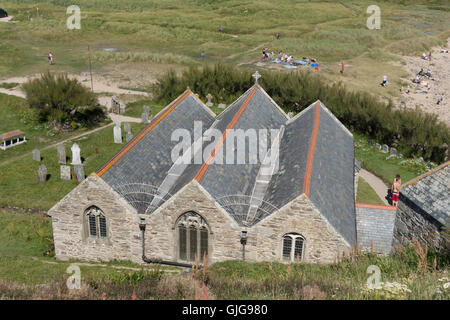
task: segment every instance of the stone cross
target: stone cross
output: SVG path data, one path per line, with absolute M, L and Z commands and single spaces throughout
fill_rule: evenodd
M 116 125 L 113 130 L 114 134 L 114 143 L 118 143 L 120 144 L 122 143 L 122 139 L 121 122 L 119 121 L 115 123 L 117 124 Z
M 213 106 L 213 102 L 212 104 L 211 100 L 213 97 L 209 92 L 208 95 L 206 97 L 208 100 L 206 104 L 206 106 L 210 107 Z
M 262 77 L 261 76 L 257 70 L 252 76 L 255 80 L 255 84 L 259 83 L 258 82 L 258 79 Z
M 59 144 L 57 147 L 58 162 L 61 164 L 66 164 L 66 152 L 65 148 L 63 144 Z
M 148 123 L 148 114 L 144 112 L 143 112 L 141 116 L 141 122 L 144 123 Z
M 383 144 L 382 147 L 382 152 L 385 153 L 389 152 L 389 146 L 388 146 L 385 144 Z
M 46 182 L 47 180 L 47 169 L 45 165 L 40 165 L 38 169 L 38 182 Z
M 72 165 L 79 165 L 81 164 L 80 151 L 80 146 L 79 148 L 78 144 L 74 143 L 72 147 L 71 146 L 72 156 Z
M 36 149 L 35 148 L 32 152 L 32 159 L 36 161 L 40 162 L 41 160 L 40 150 Z
M 83 165 L 79 164 L 81 165 L 76 165 L 74 166 L 74 170 L 76 177 L 78 181 L 83 181 L 85 178 L 84 168 Z
M 60 176 L 61 180 L 71 180 L 71 167 L 67 165 L 61 165 L 60 168 Z

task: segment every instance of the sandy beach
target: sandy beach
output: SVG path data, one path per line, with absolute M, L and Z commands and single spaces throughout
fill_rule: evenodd
M 432 50 L 432 56 L 431 61 L 425 60 L 420 56 L 414 57 L 405 56 L 403 59 L 406 63 L 405 67 L 409 74 L 409 79 L 404 79 L 410 86 L 411 93 L 406 93 L 407 86 L 405 86 L 402 94 L 396 102 L 397 105 L 413 108 L 419 106 L 423 111 L 438 115 L 438 118 L 450 127 L 450 53 L 440 53 L 440 47 Z M 425 72 L 430 69 L 432 73 L 432 80 L 426 80 L 420 84 L 411 82 L 422 67 Z M 449 40 L 445 49 L 448 49 L 450 44 L 450 38 Z M 437 103 L 441 98 L 443 99 L 439 104 Z

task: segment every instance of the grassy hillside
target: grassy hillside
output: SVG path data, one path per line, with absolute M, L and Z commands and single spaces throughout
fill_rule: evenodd
M 405 74 L 399 63 L 399 55 L 419 54 L 432 46 L 440 45 L 449 35 L 449 9 L 447 1 L 389 1 L 377 2 L 381 9 L 382 26 L 380 30 L 370 30 L 366 28 L 367 7 L 373 3 L 365 0 L 353 1 L 311 1 L 293 0 L 278 2 L 271 1 L 229 0 L 214 1 L 204 0 L 170 0 L 166 1 L 150 0 L 113 0 L 108 2 L 87 0 L 77 1 L 81 9 L 81 30 L 67 30 L 66 25 L 66 8 L 72 2 L 64 0 L 19 1 L 8 0 L 2 4 L 18 23 L 2 24 L 0 31 L 3 46 L 0 50 L 0 77 L 44 71 L 49 68 L 46 58 L 48 51 L 54 52 L 55 64 L 51 70 L 78 72 L 88 70 L 88 59 L 87 46 L 91 45 L 94 70 L 98 71 L 122 64 L 134 64 L 136 68 L 152 65 L 153 69 L 169 64 L 181 67 L 194 64 L 201 64 L 200 53 L 205 52 L 205 62 L 225 62 L 253 68 L 258 61 L 263 47 L 275 52 L 282 51 L 300 57 L 315 57 L 321 62 L 321 72 L 332 80 L 340 79 L 358 88 L 373 90 L 383 95 L 395 95 L 401 80 L 394 80 Z M 389 73 L 393 86 L 383 91 L 377 85 L 384 73 Z M 338 74 L 340 60 L 347 61 L 348 70 L 344 77 Z M 43 17 L 36 18 L 36 6 Z M 280 41 L 275 38 L 277 31 L 282 35 Z M 117 51 L 104 50 L 110 47 Z M 218 33 L 219 24 L 223 31 Z

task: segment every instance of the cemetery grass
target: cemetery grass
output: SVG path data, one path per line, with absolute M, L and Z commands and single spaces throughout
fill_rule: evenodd
M 0 165 L 2 176 L 0 180 L 0 205 L 8 205 L 17 206 L 23 208 L 36 208 L 44 210 L 48 210 L 74 188 L 79 183 L 73 180 L 66 181 L 60 180 L 60 165 L 57 158 L 57 149 L 54 147 L 41 152 L 42 161 L 40 163 L 32 159 L 31 155 L 6 164 Z M 71 153 L 70 148 L 75 141 L 81 148 L 81 156 L 84 166 L 86 176 L 95 171 L 115 154 L 125 143 L 125 135 L 122 131 L 124 144 L 115 144 L 113 140 L 113 127 L 111 126 L 88 135 L 74 140 L 64 144 L 66 149 L 67 161 L 69 165 L 71 161 Z M 48 174 L 48 181 L 39 183 L 37 181 L 37 171 L 40 164 L 44 164 L 47 168 Z M 146 124 L 135 123 L 131 123 L 131 130 L 135 136 Z
M 104 292 L 107 299 L 131 299 L 134 291 L 137 299 L 195 299 L 195 287 L 200 288 L 202 282 L 208 285 L 208 298 L 217 299 L 411 299 L 425 299 L 448 300 L 450 291 L 442 286 L 448 281 L 449 259 L 430 252 L 425 259 L 429 265 L 424 269 L 420 267 L 417 251 L 412 247 L 398 249 L 395 253 L 384 257 L 371 253 L 362 254 L 357 252 L 349 257 L 341 259 L 340 263 L 327 265 L 271 263 L 267 262 L 253 263 L 241 261 L 227 261 L 214 264 L 201 271 L 185 274 L 178 274 L 179 269 L 162 266 L 149 265 L 140 270 L 126 270 L 113 268 L 119 266 L 141 267 L 131 262 L 123 261 L 112 261 L 102 265 L 98 262 L 76 261 L 60 261 L 53 257 L 51 219 L 45 215 L 0 208 L 0 298 L 5 299 L 101 299 Z M 406 285 L 411 292 L 401 291 L 391 293 L 386 290 L 366 291 L 368 265 L 378 265 L 381 270 L 381 281 Z M 71 264 L 79 265 L 81 272 L 81 290 L 68 291 L 66 281 L 70 275 L 66 271 Z
M 376 193 L 366 181 L 360 177 L 358 179 L 358 184 L 357 197 L 356 201 L 362 203 L 377 204 L 384 205 L 384 202 L 380 199 Z
M 0 163 L 9 159 L 17 157 L 26 153 L 30 153 L 35 148 L 39 149 L 69 138 L 73 136 L 81 134 L 94 128 L 82 128 L 64 133 L 55 131 L 52 127 L 45 123 L 38 123 L 33 117 L 32 113 L 25 99 L 0 93 L 0 133 L 6 132 L 19 129 L 26 133 L 27 142 L 17 146 L 4 150 L 0 150 Z M 97 125 L 99 126 L 105 125 L 110 122 L 110 118 Z
M 87 46 L 90 45 L 94 71 L 101 72 L 109 66 L 126 63 L 175 65 L 181 68 L 191 65 L 222 62 L 254 68 L 259 61 L 262 47 L 266 46 L 272 51 L 277 52 L 281 50 L 297 57 L 315 57 L 321 64 L 321 73 L 333 80 L 340 79 L 352 85 L 354 89 L 369 91 L 382 95 L 397 95 L 401 80 L 393 80 L 405 74 L 401 66 L 385 63 L 398 60 L 398 55 L 419 54 L 431 47 L 442 44 L 449 35 L 448 26 L 448 6 L 444 0 L 438 0 L 431 3 L 423 1 L 403 1 L 402 5 L 389 0 L 379 3 L 382 14 L 382 29 L 369 31 L 366 26 L 366 8 L 373 3 L 367 0 L 338 2 L 314 1 L 288 1 L 281 3 L 268 0 L 245 2 L 241 0 L 219 1 L 176 0 L 164 1 L 113 0 L 108 2 L 85 0 L 77 2 L 81 9 L 82 19 L 82 30 L 66 30 L 66 0 L 42 0 L 37 3 L 29 1 L 8 0 L 3 4 L 18 23 L 1 25 L 0 36 L 3 42 L 0 51 L 0 77 L 44 72 L 49 69 L 46 55 L 50 49 L 55 57 L 55 64 L 50 68 L 55 71 L 76 72 L 88 71 L 88 57 Z M 378 85 L 383 73 L 388 73 L 393 81 L 387 89 Z M 339 63 L 343 58 L 348 64 L 345 75 L 339 75 Z M 36 5 L 40 8 L 43 18 L 36 18 Z M 206 56 L 204 61 L 198 58 L 203 50 Z M 274 34 L 281 32 L 281 39 L 276 41 Z M 224 32 L 217 32 L 220 24 Z M 117 48 L 106 52 L 104 48 Z

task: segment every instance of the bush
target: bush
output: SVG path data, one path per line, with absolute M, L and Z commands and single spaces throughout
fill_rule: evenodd
M 22 86 L 24 90 L 30 107 L 38 112 L 38 120 L 41 122 L 54 122 L 58 125 L 69 124 L 65 127 L 72 127 L 70 123 L 75 122 L 82 126 L 91 126 L 105 119 L 106 114 L 104 109 L 99 104 L 95 94 L 85 87 L 76 79 L 69 79 L 67 75 L 59 75 L 55 76 L 49 72 L 42 74 L 40 78 L 29 81 Z
M 446 144 L 450 139 L 450 130 L 446 125 L 438 120 L 436 116 L 425 113 L 418 109 L 413 110 L 404 108 L 395 109 L 392 103 L 384 103 L 368 93 L 352 92 L 340 83 L 328 85 L 317 75 L 307 72 L 286 73 L 274 71 L 270 72 L 265 71 L 260 81 L 261 85 L 274 100 L 286 111 L 300 112 L 318 99 L 322 101 L 347 128 L 373 138 L 380 143 L 394 146 L 407 156 L 421 156 L 425 159 L 440 163 L 444 160 Z M 174 71 L 170 71 L 155 84 L 152 89 L 155 97 L 158 101 L 168 103 L 174 99 L 189 86 L 195 92 L 204 98 L 209 92 L 215 97 L 215 103 L 231 103 L 254 84 L 254 80 L 251 76 L 252 72 L 246 71 L 223 65 L 216 65 L 212 67 L 206 67 L 202 69 L 191 67 L 178 76 Z

